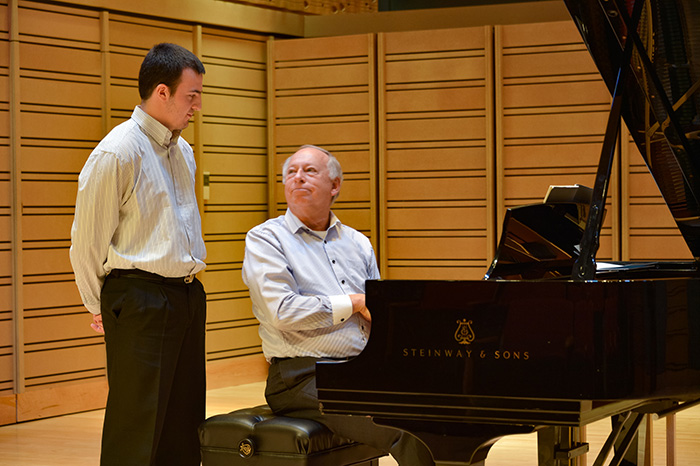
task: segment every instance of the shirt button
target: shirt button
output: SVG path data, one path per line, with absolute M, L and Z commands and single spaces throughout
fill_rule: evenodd
M 345 284 L 345 280 L 341 280 L 341 284 Z
M 334 260 L 332 260 L 332 263 L 334 264 L 337 262 Z

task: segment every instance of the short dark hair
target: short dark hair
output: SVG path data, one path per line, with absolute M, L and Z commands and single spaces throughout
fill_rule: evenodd
M 142 62 L 138 79 L 139 93 L 142 100 L 147 100 L 159 84 L 165 84 L 173 93 L 180 82 L 183 70 L 189 68 L 201 75 L 205 73 L 204 66 L 197 56 L 185 48 L 171 43 L 160 43 L 151 48 Z

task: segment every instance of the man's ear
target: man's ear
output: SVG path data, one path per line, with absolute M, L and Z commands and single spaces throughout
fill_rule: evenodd
M 331 193 L 332 197 L 334 197 L 339 193 L 341 185 L 341 181 L 340 178 L 335 178 L 332 183 Z
M 162 100 L 166 101 L 169 99 L 170 95 L 170 90 L 166 84 L 162 83 L 159 83 L 154 90 L 153 95 L 158 98 Z

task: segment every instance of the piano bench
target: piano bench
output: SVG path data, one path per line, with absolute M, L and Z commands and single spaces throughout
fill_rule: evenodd
M 312 420 L 287 417 L 274 415 L 267 405 L 242 409 L 208 418 L 199 428 L 199 434 L 203 466 L 347 466 L 351 465 L 366 466 L 379 466 L 378 457 L 385 456 L 383 452 L 367 445 L 356 443 L 337 436 L 321 424 Z

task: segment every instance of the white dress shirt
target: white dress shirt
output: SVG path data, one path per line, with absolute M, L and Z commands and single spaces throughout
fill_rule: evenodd
M 100 314 L 100 292 L 106 275 L 113 269 L 138 269 L 168 277 L 181 277 L 198 272 L 205 268 L 206 249 L 202 236 L 201 221 L 194 189 L 196 168 L 192 149 L 189 144 L 146 113 L 140 107 L 136 107 L 130 119 L 114 128 L 94 149 L 80 173 L 74 220 L 71 233 L 70 257 L 81 298 L 88 310 L 94 314 Z
M 245 255 L 242 272 L 244 282 L 249 287 L 254 313 L 260 323 L 259 331 L 266 359 L 307 356 L 336 358 L 354 356 L 360 353 L 366 344 L 371 325 L 358 314 L 353 314 L 349 294 L 365 293 L 365 280 L 380 278 L 373 249 L 367 237 L 342 223 L 331 213 L 331 223 L 324 238 L 307 227 L 288 210 L 285 215 L 267 221 L 250 230 L 246 237 Z

